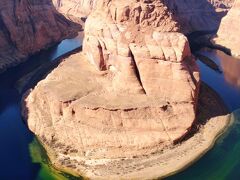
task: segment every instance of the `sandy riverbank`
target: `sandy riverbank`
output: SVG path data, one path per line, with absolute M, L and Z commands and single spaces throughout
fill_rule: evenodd
M 230 124 L 230 118 L 221 100 L 213 91 L 203 84 L 201 90 L 198 113 L 198 119 L 193 129 L 196 129 L 192 136 L 180 143 L 170 146 L 159 152 L 137 157 L 118 159 L 100 159 L 88 160 L 78 157 L 76 157 L 54 152 L 45 143 L 44 146 L 48 153 L 48 155 L 54 167 L 61 170 L 75 175 L 87 177 L 91 179 L 147 179 L 162 178 L 176 173 L 186 168 L 205 154 L 208 150 L 212 148 L 220 135 L 227 129 Z

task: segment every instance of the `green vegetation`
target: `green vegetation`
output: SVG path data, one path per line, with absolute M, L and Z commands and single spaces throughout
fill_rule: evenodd
M 51 166 L 45 150 L 40 143 L 35 137 L 34 139 L 30 145 L 29 144 L 29 149 L 32 160 L 33 163 L 37 163 L 40 164 L 40 169 L 36 180 L 75 180 L 79 179 L 79 178 L 69 175 L 70 174 L 63 173 L 55 169 Z

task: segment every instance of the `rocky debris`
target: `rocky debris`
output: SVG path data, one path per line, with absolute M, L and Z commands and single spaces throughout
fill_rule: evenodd
M 195 119 L 195 112 L 198 98 L 199 82 L 199 72 L 195 61 L 191 53 L 187 39 L 181 32 L 181 27 L 165 5 L 163 0 L 142 1 L 128 0 L 107 0 L 98 2 L 97 8 L 90 14 L 86 22 L 85 35 L 83 46 L 83 53 L 73 55 L 63 62 L 32 90 L 27 93 L 23 101 L 23 114 L 29 127 L 40 139 L 44 139 L 56 153 L 64 154 L 77 157 L 86 164 L 89 159 L 109 159 L 140 156 L 151 154 L 177 142 L 190 132 Z M 56 142 L 70 148 L 59 151 L 55 148 Z
M 239 44 L 240 42 L 238 34 L 239 34 L 240 30 L 239 22 L 240 16 L 240 10 L 239 12 L 240 5 L 240 1 L 238 0 L 236 0 L 233 6 L 226 16 L 222 19 L 217 35 L 213 40 L 213 42 L 217 45 L 223 46 L 224 47 L 230 50 L 232 55 L 236 56 L 240 56 L 240 48 Z
M 29 55 L 34 53 L 44 48 L 46 48 L 66 38 L 72 37 L 77 34 L 80 29 L 79 25 L 77 25 L 69 21 L 56 11 L 50 0 L 33 1 L 23 0 L 19 1 L 17 0 L 1 0 L 0 5 L 0 67 L 0 71 L 4 70 L 23 61 Z

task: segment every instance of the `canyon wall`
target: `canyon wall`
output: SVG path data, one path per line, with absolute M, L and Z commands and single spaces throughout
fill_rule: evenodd
M 85 34 L 82 53 L 73 55 L 63 62 L 32 90 L 26 93 L 23 103 L 23 114 L 30 130 L 36 134 L 42 142 L 53 150 L 59 163 L 66 168 L 62 159 L 69 157 L 74 162 L 74 171 L 80 174 L 87 165 L 88 160 L 95 160 L 99 159 L 106 160 L 126 158 L 148 155 L 174 144 L 191 132 L 191 128 L 195 120 L 195 112 L 198 99 L 199 81 L 199 70 L 191 53 L 187 38 L 182 34 L 181 27 L 173 13 L 168 9 L 163 0 L 146 1 L 124 0 L 107 0 L 99 2 L 88 18 L 85 27 Z
M 239 27 L 240 21 L 240 10 L 239 12 L 240 5 L 240 1 L 238 0 L 236 0 L 232 8 L 224 18 L 223 18 L 218 31 L 217 34 L 216 38 L 213 39 L 214 43 L 218 45 L 222 46 L 230 50 L 232 54 L 232 55 L 240 57 L 240 48 L 239 44 L 240 42 L 238 34 L 239 34 L 240 30 L 240 25 Z
M 63 16 L 57 12 L 50 0 L 29 1 L 27 0 L 1 0 L 0 5 L 0 72 L 19 63 L 23 61 L 29 55 L 34 53 L 40 50 L 60 41 L 65 38 L 72 37 L 77 34 L 80 29 L 79 25 L 77 25 L 69 21 Z
M 165 0 L 165 2 L 172 13 L 176 16 L 178 20 L 177 21 L 181 24 L 183 28 L 183 32 L 186 34 L 196 31 L 208 31 L 217 30 L 221 21 L 221 19 L 227 12 L 231 7 L 234 1 L 235 0 L 187 0 L 189 1 L 181 0 Z

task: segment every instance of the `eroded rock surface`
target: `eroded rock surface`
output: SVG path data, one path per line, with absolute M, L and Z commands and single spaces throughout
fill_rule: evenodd
M 54 43 L 58 42 L 65 38 L 73 36 L 81 28 L 66 19 L 60 14 L 56 10 L 50 0 L 33 1 L 23 0 L 1 0 L 0 5 L 0 71 L 19 63 L 29 55 L 34 53 L 44 48 L 48 47 Z
M 107 0 L 109 1 L 99 1 L 96 9 L 90 15 L 87 20 L 85 30 L 85 37 L 83 47 L 83 53 L 73 55 L 65 61 L 26 95 L 24 102 L 24 109 L 23 113 L 26 118 L 29 128 L 44 142 L 51 146 L 57 155 L 66 154 L 70 156 L 77 156 L 79 163 L 85 163 L 90 159 L 104 158 L 108 159 L 138 156 L 155 152 L 176 142 L 190 132 L 195 118 L 195 111 L 198 97 L 199 81 L 199 73 L 196 63 L 191 54 L 187 39 L 181 32 L 181 27 L 172 14 L 165 5 L 163 1 Z
M 240 56 L 240 45 L 239 47 L 240 42 L 239 38 L 240 26 L 239 27 L 240 21 L 240 10 L 239 12 L 240 5 L 240 1 L 238 0 L 236 0 L 233 6 L 226 16 L 223 18 L 218 31 L 217 33 L 217 37 L 213 40 L 215 44 L 222 46 L 230 50 L 233 56 Z

